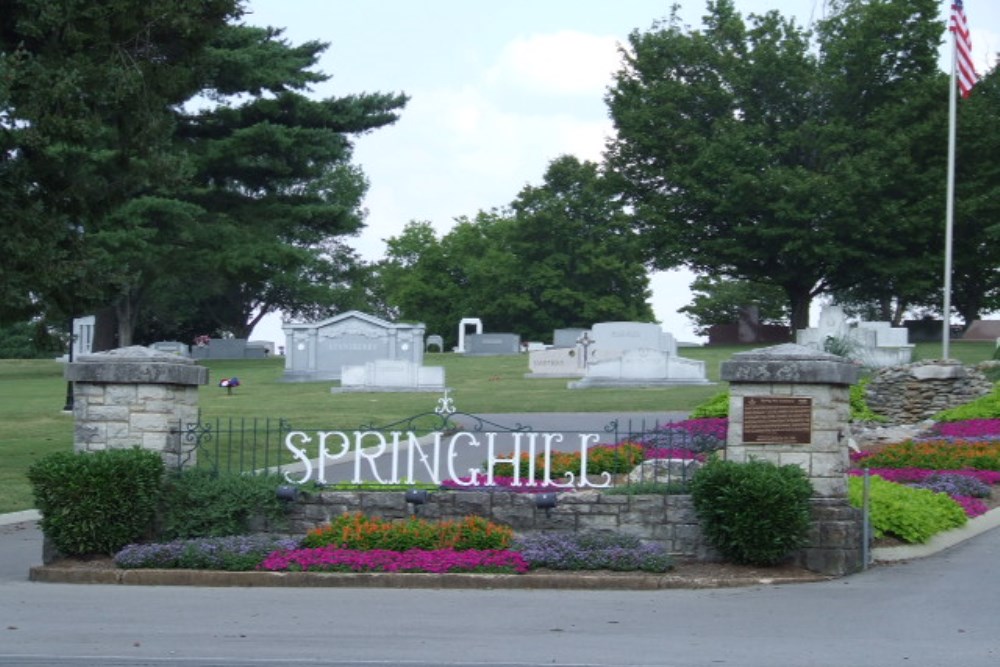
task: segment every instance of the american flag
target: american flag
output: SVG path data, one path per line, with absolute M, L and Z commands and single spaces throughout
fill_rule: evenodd
M 951 13 L 949 29 L 954 35 L 955 45 L 955 65 L 959 90 L 963 98 L 968 97 L 978 78 L 972 59 L 970 34 L 963 6 L 963 0 L 953 0 L 951 7 Z

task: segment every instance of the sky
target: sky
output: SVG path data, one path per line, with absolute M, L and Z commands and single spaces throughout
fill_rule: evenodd
M 669 14 L 672 0 L 505 0 L 501 2 L 451 0 L 249 0 L 245 23 L 285 28 L 284 37 L 293 44 L 316 40 L 330 44 L 316 67 L 332 77 L 308 94 L 323 97 L 382 92 L 407 94 L 410 100 L 396 123 L 356 138 L 353 162 L 361 167 L 371 184 L 364 203 L 367 214 L 365 231 L 348 241 L 368 262 L 382 258 L 385 239 L 399 235 L 409 221 L 428 221 L 443 236 L 459 217 L 509 205 L 526 185 L 540 185 L 549 162 L 566 153 L 597 162 L 613 129 L 603 97 L 620 62 L 619 47 L 633 30 L 646 31 Z M 652 304 L 656 318 L 678 341 L 699 341 L 689 320 L 676 310 L 690 302 L 691 272 L 679 270 L 651 274 Z M 1000 47 L 1000 4 L 995 0 L 964 0 L 977 68 L 981 73 L 992 67 Z M 825 0 L 735 0 L 736 10 L 745 16 L 775 9 L 806 27 L 825 15 Z M 284 343 L 279 316 L 268 316 L 256 328 L 251 338 Z M 705 1 L 677 0 L 683 22 L 697 29 L 705 12 Z M 946 20 L 951 3 L 941 0 L 941 17 Z M 950 56 L 942 55 L 942 68 L 950 67 Z

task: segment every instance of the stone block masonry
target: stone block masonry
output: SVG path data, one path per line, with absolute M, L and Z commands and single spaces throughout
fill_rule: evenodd
M 498 491 L 463 491 L 441 490 L 428 493 L 426 504 L 414 506 L 406 503 L 404 491 L 328 491 L 305 493 L 290 505 L 286 524 L 272 530 L 285 534 L 302 535 L 329 522 L 344 513 L 358 513 L 387 520 L 403 521 L 415 516 L 431 521 L 460 521 L 471 514 L 511 527 L 520 536 L 541 532 L 589 533 L 604 532 L 631 535 L 644 541 L 660 543 L 677 558 L 718 563 L 723 558 L 704 538 L 690 495 L 610 495 L 595 491 L 559 493 L 556 506 L 547 511 L 536 506 L 533 494 Z M 851 554 L 861 553 L 859 512 L 837 499 L 814 498 L 811 503 L 812 524 L 808 546 L 790 557 L 795 564 L 820 573 L 838 575 L 857 569 L 857 563 L 849 559 Z
M 208 369 L 194 364 L 192 360 L 141 346 L 134 346 L 85 356 L 66 366 L 65 377 L 74 383 L 74 449 L 79 452 L 92 452 L 108 449 L 140 447 L 160 453 L 166 465 L 172 467 L 194 463 L 190 452 L 182 452 L 180 426 L 187 423 L 196 423 L 198 415 L 198 386 L 208 383 Z
M 785 344 L 736 354 L 721 366 L 721 378 L 730 382 L 729 425 L 726 452 L 727 459 L 739 462 L 761 460 L 780 465 L 796 465 L 804 471 L 813 488 L 811 526 L 808 546 L 800 554 L 801 563 L 809 569 L 827 574 L 846 574 L 862 568 L 861 512 L 851 507 L 847 498 L 847 473 L 850 464 L 848 451 L 850 407 L 850 386 L 858 381 L 859 367 L 840 357 L 799 345 Z

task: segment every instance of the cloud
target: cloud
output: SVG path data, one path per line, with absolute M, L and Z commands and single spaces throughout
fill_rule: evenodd
M 487 81 L 506 87 L 518 87 L 537 93 L 556 95 L 601 95 L 610 81 L 611 76 L 620 66 L 617 37 L 595 35 L 574 31 L 560 31 L 552 34 L 538 34 L 517 38 L 505 45 L 496 63 L 487 73 Z

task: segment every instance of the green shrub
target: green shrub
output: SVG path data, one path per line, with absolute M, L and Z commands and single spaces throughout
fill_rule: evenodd
M 850 409 L 850 420 L 857 422 L 883 422 L 888 420 L 886 418 L 872 411 L 867 403 L 866 396 L 867 387 L 870 381 L 870 377 L 864 377 L 857 383 L 851 386 L 849 395 Z
M 689 483 L 692 497 L 705 538 L 726 558 L 740 564 L 771 565 L 781 562 L 793 551 L 806 543 L 810 520 L 811 485 L 802 469 L 794 465 L 778 466 L 769 462 L 755 461 L 743 463 L 714 459 L 696 472 Z
M 285 507 L 277 497 L 276 488 L 285 482 L 279 475 L 220 475 L 206 469 L 190 469 L 170 476 L 164 486 L 161 508 L 160 538 L 164 540 L 205 537 L 220 537 L 253 532 L 252 520 L 259 518 L 279 524 L 285 516 Z
M 991 393 L 963 405 L 940 412 L 933 417 L 934 421 L 945 422 L 951 422 L 976 419 L 994 419 L 1000 417 L 1000 385 L 996 385 Z
M 26 475 L 33 488 L 35 505 L 42 515 L 40 523 L 43 532 L 59 552 L 69 556 L 96 554 L 113 554 L 127 544 L 138 541 L 152 532 L 162 482 L 164 467 L 161 457 L 155 452 L 134 448 L 87 453 L 61 452 L 44 457 L 30 467 Z
M 877 538 L 890 535 L 911 543 L 923 543 L 937 533 L 965 525 L 968 518 L 962 507 L 946 494 L 912 487 L 887 481 L 877 476 L 871 476 L 869 496 L 870 518 L 873 534 Z M 849 480 L 849 498 L 852 505 L 861 509 L 863 494 L 863 478 L 852 476 Z
M 729 391 L 716 394 L 706 402 L 696 406 L 690 415 L 689 419 L 712 418 L 723 418 L 728 417 L 729 399 Z

